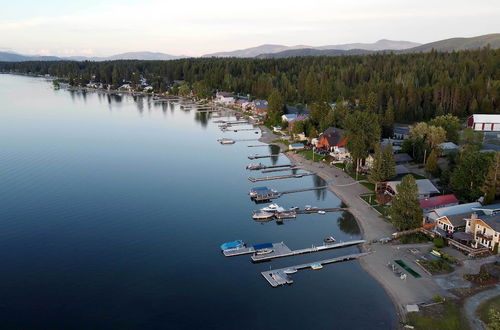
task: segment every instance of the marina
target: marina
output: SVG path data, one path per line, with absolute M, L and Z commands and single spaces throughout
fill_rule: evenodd
M 362 253 L 347 255 L 335 258 L 330 259 L 326 259 L 314 262 L 297 265 L 279 269 L 272 270 L 261 272 L 262 275 L 268 282 L 272 287 L 276 287 L 281 286 L 287 284 L 293 284 L 293 281 L 289 275 L 295 273 L 299 270 L 305 269 L 309 268 L 313 270 L 317 270 L 322 269 L 324 265 L 346 261 L 355 260 L 367 255 L 371 254 L 373 252 L 365 252 L 367 253 Z

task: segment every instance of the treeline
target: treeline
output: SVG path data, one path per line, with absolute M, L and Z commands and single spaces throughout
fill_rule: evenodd
M 319 57 L 302 57 L 279 59 L 228 59 L 202 58 L 167 61 L 129 61 L 91 62 L 10 62 L 0 63 L 0 71 L 56 76 L 70 80 L 73 84 L 85 84 L 91 81 L 118 86 L 125 80 L 137 85 L 141 76 L 145 77 L 157 92 L 163 92 L 184 81 L 198 94 L 209 94 L 215 90 L 222 90 L 251 95 L 255 98 L 268 98 L 274 90 L 278 90 L 286 103 L 309 105 L 320 102 L 332 103 L 346 101 L 352 106 L 384 116 L 388 110 L 396 122 L 410 122 L 428 120 L 436 116 L 449 113 L 462 118 L 473 113 L 495 113 L 500 111 L 500 50 L 485 48 L 480 50 L 453 52 L 435 52 L 412 54 L 380 54 L 357 56 Z

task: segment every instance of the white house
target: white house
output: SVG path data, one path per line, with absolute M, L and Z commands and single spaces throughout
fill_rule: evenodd
M 469 127 L 476 131 L 500 131 L 500 115 L 496 114 L 474 114 L 468 118 L 467 123 L 467 127 Z
M 236 100 L 236 96 L 233 95 L 233 94 L 226 92 L 217 92 L 216 97 L 216 102 L 229 106 L 234 104 Z

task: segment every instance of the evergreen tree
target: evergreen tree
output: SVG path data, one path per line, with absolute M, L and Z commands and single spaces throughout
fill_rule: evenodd
M 374 144 L 380 139 L 381 130 L 378 122 L 378 118 L 377 114 L 368 112 L 355 111 L 347 116 L 344 124 L 346 130 L 344 135 L 347 139 L 347 144 L 346 146 L 355 162 L 356 166 L 356 171 L 359 172 L 362 161 L 368 156 L 370 151 L 374 148 Z
M 384 180 L 388 180 L 393 178 L 396 176 L 395 163 L 394 155 L 392 145 L 392 143 L 388 143 L 388 144 L 385 148 L 383 154 L 383 166 Z
M 372 166 L 369 171 L 368 178 L 370 182 L 376 185 L 380 182 L 385 181 L 386 177 L 386 174 L 384 170 L 384 161 L 380 143 L 376 142 L 375 147 L 374 158 Z
M 406 175 L 402 180 L 400 184 L 397 185 L 397 192 L 392 201 L 392 205 L 389 212 L 394 225 L 399 231 L 417 228 L 421 225 L 422 221 L 423 213 L 419 203 L 418 194 L 418 188 L 416 181 L 412 175 Z
M 283 98 L 279 91 L 275 89 L 270 95 L 268 101 L 268 111 L 266 119 L 266 123 L 273 125 L 280 125 L 283 120 L 281 118 L 283 114 L 284 104 Z
M 484 180 L 484 184 L 481 190 L 484 194 L 484 204 L 491 204 L 500 194 L 500 153 L 496 152 L 493 160 L 487 172 Z

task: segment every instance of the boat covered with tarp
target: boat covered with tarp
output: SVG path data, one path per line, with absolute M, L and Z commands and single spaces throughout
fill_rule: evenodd
M 235 241 L 223 243 L 220 247 L 222 251 L 232 249 L 242 248 L 246 245 L 245 244 L 242 240 L 235 240 Z

